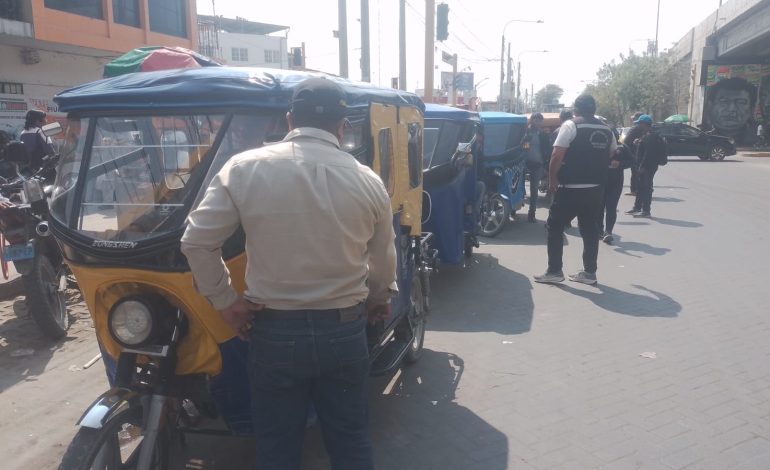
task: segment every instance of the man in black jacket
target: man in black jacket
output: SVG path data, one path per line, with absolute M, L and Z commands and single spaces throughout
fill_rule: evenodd
M 544 163 L 547 159 L 549 146 L 548 135 L 539 129 L 544 119 L 542 113 L 533 113 L 530 118 L 529 126 L 522 140 L 522 147 L 525 149 L 527 158 L 526 163 L 526 170 L 529 176 L 530 185 L 529 204 L 528 221 L 532 223 L 536 222 L 535 212 L 537 207 L 538 191 L 540 180 L 543 176 Z
M 636 217 L 651 217 L 651 204 L 653 189 L 653 179 L 658 169 L 659 161 L 657 153 L 656 143 L 662 138 L 651 130 L 652 118 L 648 115 L 642 115 L 638 120 L 644 131 L 643 135 L 634 141 L 637 147 L 636 156 L 636 166 L 638 177 L 638 187 L 635 202 L 633 208 L 625 213 Z
M 611 129 L 595 117 L 596 103 L 591 95 L 583 94 L 576 99 L 574 105 L 575 119 L 563 123 L 556 139 L 549 167 L 549 191 L 554 194 L 547 223 L 548 235 L 548 268 L 545 273 L 534 277 L 535 282 L 546 283 L 558 283 L 565 279 L 562 271 L 563 237 L 565 224 L 576 216 L 584 246 L 583 255 L 583 270 L 570 276 L 570 280 L 587 284 L 597 284 L 596 278 L 599 237 L 599 227 L 597 222 L 603 203 L 603 187 L 606 182 L 610 158 L 618 146 Z

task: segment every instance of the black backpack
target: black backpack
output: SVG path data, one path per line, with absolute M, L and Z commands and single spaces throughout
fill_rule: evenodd
M 660 166 L 666 165 L 668 162 L 668 153 L 666 140 L 656 132 L 650 131 L 645 139 L 645 144 L 646 160 L 653 162 Z

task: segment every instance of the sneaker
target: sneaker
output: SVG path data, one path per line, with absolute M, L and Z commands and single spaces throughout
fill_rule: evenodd
M 589 273 L 585 271 L 580 271 L 575 274 L 569 275 L 569 280 L 575 282 L 583 283 L 584 284 L 593 285 L 597 284 L 597 277 L 595 273 Z
M 624 212 L 626 214 L 631 215 L 635 215 L 642 212 L 641 209 L 633 208 L 632 209 Z
M 651 218 L 651 213 L 649 212 L 640 212 L 642 211 L 633 214 L 634 217 L 645 218 Z
M 607 244 L 612 244 L 612 243 L 614 240 L 614 238 L 612 234 L 610 233 L 604 233 L 606 234 L 602 237 L 602 241 L 606 243 Z
M 555 273 L 547 272 L 541 275 L 537 275 L 533 276 L 535 282 L 542 283 L 548 283 L 553 284 L 562 282 L 565 279 L 562 271 L 560 271 Z
M 636 196 L 636 192 L 632 191 L 628 191 L 630 192 L 626 192 L 625 195 L 632 196 Z
M 528 215 L 528 222 L 533 223 L 535 223 L 537 220 L 534 212 L 529 212 Z

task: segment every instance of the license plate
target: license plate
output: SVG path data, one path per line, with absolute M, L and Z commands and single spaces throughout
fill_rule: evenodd
M 4 247 L 4 252 L 3 259 L 6 261 L 12 261 L 25 260 L 34 258 L 34 248 L 32 244 L 28 244 L 26 245 L 12 245 Z

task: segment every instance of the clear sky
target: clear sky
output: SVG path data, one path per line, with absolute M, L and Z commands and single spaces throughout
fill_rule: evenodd
M 533 85 L 536 92 L 548 83 L 558 84 L 566 91 L 562 102 L 570 104 L 588 81 L 593 80 L 602 64 L 628 53 L 629 48 L 640 53 L 646 49 L 647 39 L 655 39 L 658 0 L 472 0 L 435 0 L 449 5 L 449 40 L 436 43 L 436 86 L 441 71 L 451 71 L 451 66 L 441 62 L 441 51 L 459 55 L 458 71 L 469 68 L 474 74 L 480 96 L 485 100 L 495 100 L 499 92 L 501 40 L 504 25 L 511 20 L 542 20 L 543 24 L 511 22 L 505 30 L 506 42 L 510 41 L 514 63 L 520 58 L 522 94 Z M 255 21 L 289 26 L 288 45 L 294 47 L 306 43 L 307 67 L 333 73 L 339 72 L 338 42 L 332 35 L 338 27 L 337 0 L 286 0 L 273 2 L 240 0 L 197 0 L 198 13 L 210 15 L 215 7 L 216 14 L 232 18 L 238 16 Z M 398 0 L 369 0 L 371 57 L 371 82 L 389 87 L 391 77 L 398 77 Z M 693 27 L 718 8 L 720 0 L 660 0 L 659 42 L 661 52 L 675 43 Z M 424 84 L 425 0 L 407 0 L 407 89 L 413 91 Z M 350 79 L 360 79 L 360 0 L 348 0 L 347 7 Z

